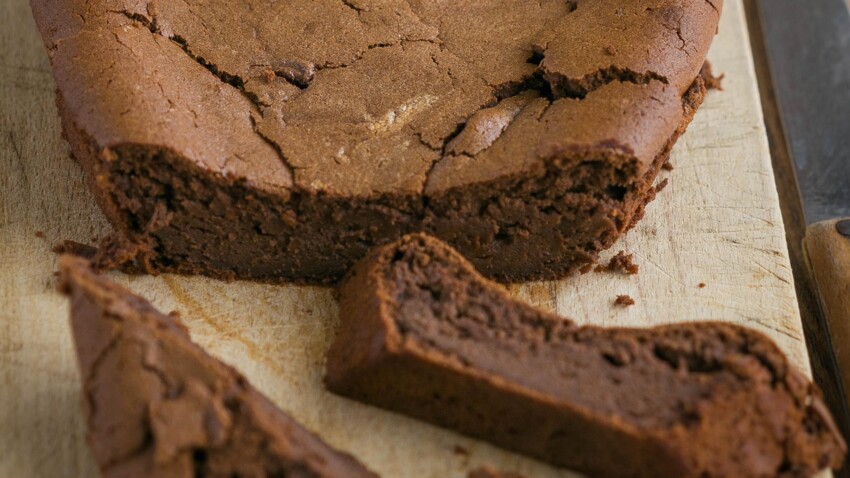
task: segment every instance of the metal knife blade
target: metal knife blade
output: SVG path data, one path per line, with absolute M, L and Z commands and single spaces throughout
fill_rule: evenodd
M 810 224 L 833 218 L 850 216 L 850 9 L 846 0 L 764 0 L 759 2 L 767 53 L 783 127 L 796 168 L 797 179 L 803 202 L 806 222 Z

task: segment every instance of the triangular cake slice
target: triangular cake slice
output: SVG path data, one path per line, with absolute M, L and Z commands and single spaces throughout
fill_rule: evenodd
M 584 327 L 511 298 L 503 288 L 481 277 L 466 259 L 441 242 L 422 235 L 412 235 L 374 251 L 350 272 L 340 289 L 341 329 L 329 353 L 326 383 L 330 390 L 365 402 L 407 414 L 594 477 L 739 477 L 808 476 L 825 467 L 838 468 L 847 450 L 816 387 L 793 368 L 778 347 L 764 335 L 742 327 L 720 323 L 690 323 L 643 329 Z
M 90 446 L 104 477 L 196 477 L 200 476 L 285 477 L 377 477 L 351 456 L 333 449 L 276 407 L 252 386 L 235 370 L 212 357 L 191 341 L 187 331 L 175 315 L 163 315 L 142 298 L 94 273 L 85 260 L 66 256 L 60 259 L 60 290 L 71 298 L 71 323 L 83 384 L 83 399 Z

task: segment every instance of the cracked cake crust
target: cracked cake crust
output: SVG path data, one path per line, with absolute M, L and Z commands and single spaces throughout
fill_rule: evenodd
M 290 476 L 322 478 L 378 478 L 352 457 L 333 449 L 280 410 L 250 385 L 240 373 L 210 356 L 190 340 L 188 332 L 175 314 L 163 315 L 142 298 L 94 273 L 86 260 L 63 255 L 60 261 L 59 289 L 71 298 L 71 324 L 83 386 L 83 403 L 90 447 L 103 475 L 107 477 L 163 477 L 240 476 L 263 477 Z
M 426 231 L 450 242 L 490 277 L 511 281 L 560 277 L 593 259 L 638 220 L 655 193 L 651 185 L 677 137 L 682 134 L 706 92 L 701 67 L 718 23 L 720 2 L 683 0 L 451 2 L 446 4 L 422 0 L 312 0 L 305 2 L 211 2 L 147 0 L 30 0 L 57 79 L 59 113 L 74 156 L 86 171 L 96 198 L 121 237 L 134 251 L 112 261 L 131 261 L 148 272 L 171 271 L 274 281 L 333 282 L 372 247 L 413 231 Z
M 327 356 L 326 386 L 333 392 L 434 423 L 530 456 L 597 477 L 810 477 L 823 468 L 839 468 L 847 448 L 816 386 L 797 371 L 771 339 L 753 330 L 720 322 L 687 323 L 645 328 L 583 326 L 517 301 L 503 288 L 483 278 L 470 263 L 444 243 L 416 233 L 372 252 L 351 270 L 339 288 L 340 328 Z

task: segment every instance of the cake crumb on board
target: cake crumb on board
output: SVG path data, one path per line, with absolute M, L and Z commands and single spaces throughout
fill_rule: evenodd
M 96 247 L 71 240 L 64 240 L 53 247 L 52 252 L 59 254 L 67 254 L 91 260 L 94 258 L 98 251 L 97 247 Z
M 626 294 L 627 295 L 618 295 L 614 301 L 615 305 L 624 306 L 622 307 L 627 307 L 631 306 L 635 304 L 635 300 L 630 296 Z
M 470 453 L 468 449 L 460 445 L 454 445 L 453 450 L 454 454 L 464 456 L 469 456 Z
M 596 272 L 615 272 L 628 275 L 633 275 L 639 273 L 639 266 L 633 262 L 633 254 L 627 254 L 621 250 L 614 256 L 610 260 L 607 265 L 598 265 L 595 269 Z
M 525 476 L 518 473 L 508 472 L 501 472 L 490 466 L 484 466 L 472 471 L 468 474 L 468 478 L 526 478 Z
M 705 87 L 710 90 L 715 90 L 722 91 L 723 89 L 722 84 L 725 74 L 721 74 L 716 76 L 713 73 L 710 63 L 706 62 L 703 71 L 703 75 L 705 83 Z

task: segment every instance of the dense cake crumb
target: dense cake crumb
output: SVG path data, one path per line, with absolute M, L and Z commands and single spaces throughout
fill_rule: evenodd
M 559 466 L 597 477 L 676 478 L 807 477 L 826 467 L 839 468 L 847 449 L 815 385 L 796 370 L 772 340 L 751 329 L 719 322 L 690 322 L 647 328 L 581 326 L 512 298 L 505 289 L 483 278 L 468 261 L 443 243 L 424 235 L 413 235 L 374 250 L 347 275 L 339 290 L 340 329 L 328 353 L 325 381 L 330 391 L 438 424 Z
M 614 301 L 615 305 L 619 305 L 625 307 L 631 306 L 635 304 L 635 300 L 631 296 L 627 295 L 618 295 Z
M 138 243 L 130 241 L 120 234 L 110 234 L 101 240 L 99 246 L 94 246 L 71 240 L 64 240 L 52 248 L 52 252 L 61 255 L 68 255 L 88 260 L 92 269 L 98 272 L 115 269 L 130 274 L 136 274 L 144 271 L 143 264 L 138 264 L 139 250 L 143 247 Z M 93 237 L 92 242 L 98 241 L 97 237 Z

